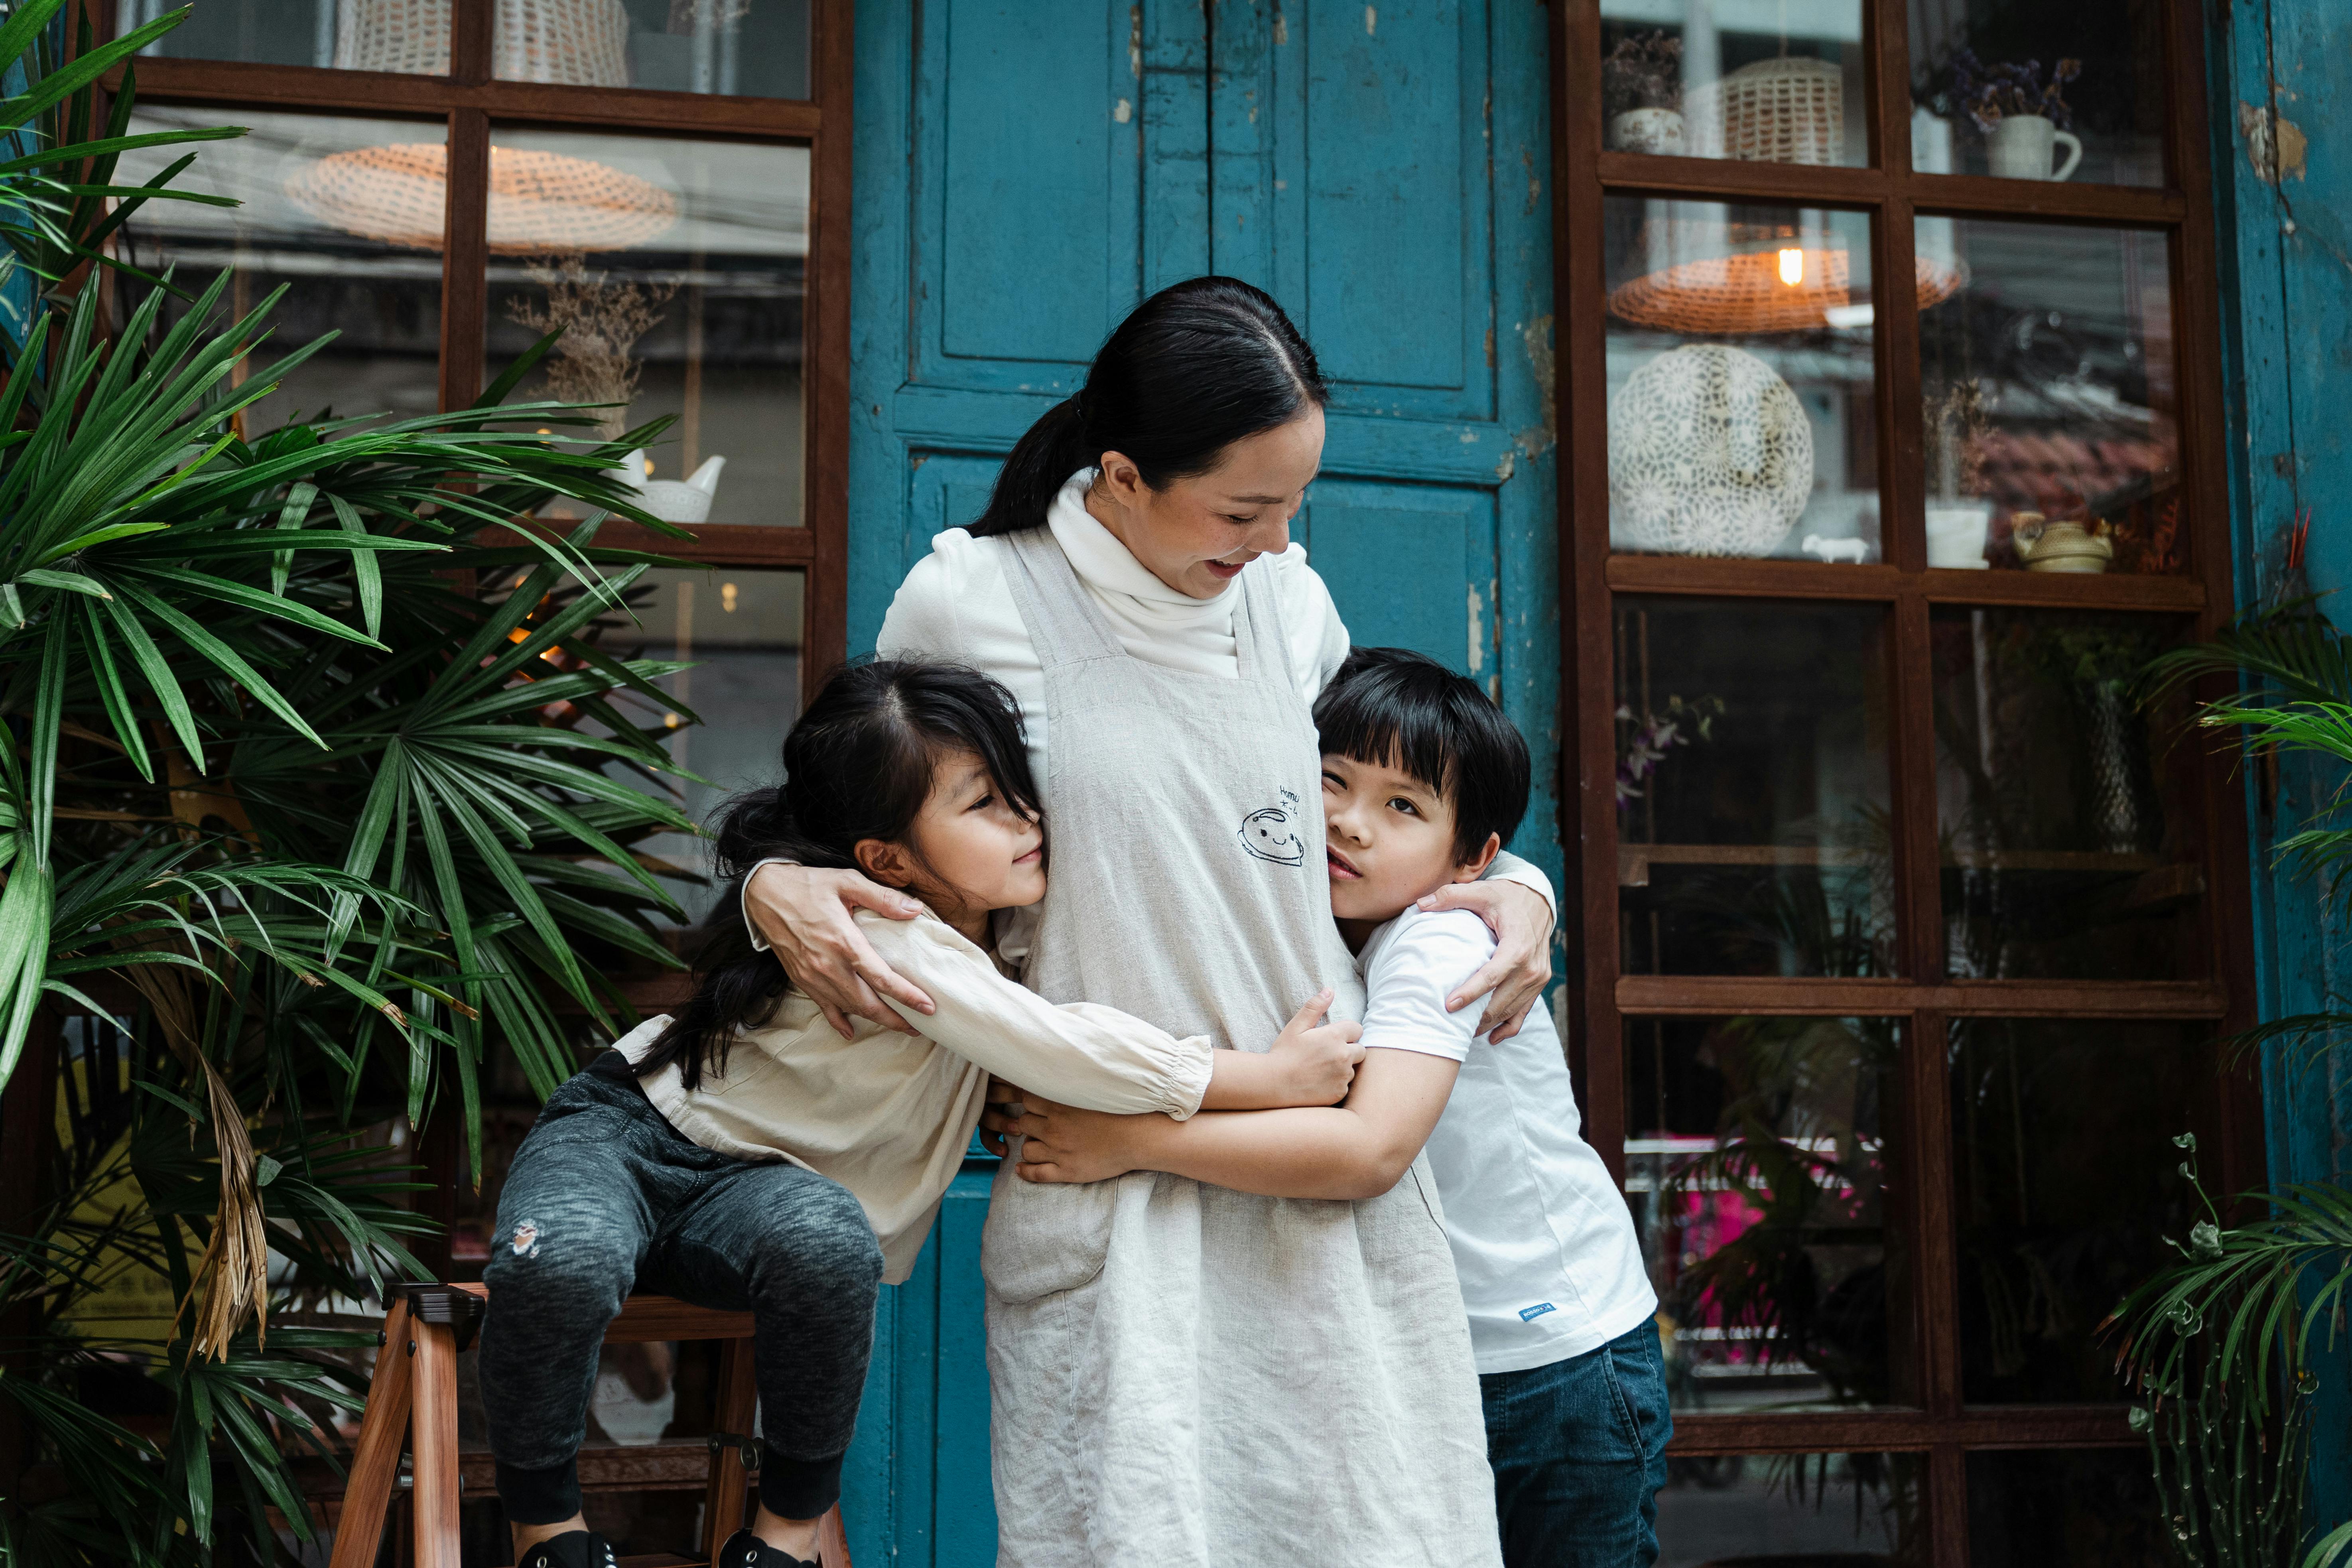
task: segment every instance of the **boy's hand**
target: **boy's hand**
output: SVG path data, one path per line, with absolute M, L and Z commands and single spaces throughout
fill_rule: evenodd
M 1024 1108 L 1025 1090 L 992 1074 L 987 1086 L 979 1137 L 983 1148 L 1001 1159 L 1008 1157 L 1007 1134 L 1013 1131 L 1013 1123 Z
M 1346 1020 L 1324 1022 L 1335 993 L 1327 986 L 1300 1008 L 1275 1041 L 1267 1055 L 1278 1065 L 1285 1089 L 1282 1105 L 1318 1106 L 1335 1104 L 1345 1098 L 1366 1051 L 1358 1042 L 1362 1032 L 1360 1024 Z
M 1010 1130 L 1024 1141 L 1015 1175 L 1030 1183 L 1053 1184 L 1089 1183 L 1116 1178 L 1138 1167 L 1127 1145 L 1136 1124 L 1153 1120 L 1168 1126 L 1167 1118 L 1152 1113 L 1117 1115 L 1064 1106 L 1027 1094 L 1024 1113 L 1013 1121 Z

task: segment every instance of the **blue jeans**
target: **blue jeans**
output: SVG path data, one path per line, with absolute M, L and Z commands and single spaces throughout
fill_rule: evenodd
M 1664 1450 L 1672 1427 L 1660 1341 L 1654 1323 L 1649 1322 L 1588 1353 L 1537 1368 L 1480 1376 L 1493 1473 L 1506 1568 L 1651 1568 L 1658 1557 L 1655 1494 L 1667 1477 Z

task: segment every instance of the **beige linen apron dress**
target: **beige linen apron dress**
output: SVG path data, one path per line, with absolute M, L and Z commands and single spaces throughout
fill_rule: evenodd
M 1467 1326 L 1432 1176 L 1420 1158 L 1390 1194 L 1362 1202 L 1265 1198 L 1149 1172 L 1087 1186 L 1033 1186 L 999 1169 L 982 1239 L 1001 1568 L 1486 1568 L 1499 1564 L 1493 1487 Z M 1044 667 L 1050 738 L 1045 789 L 1051 875 L 1026 979 L 1048 1001 L 1104 1003 L 1224 1047 L 1265 1050 L 1297 1005 L 1328 984 L 1338 1016 L 1360 1016 L 1361 982 L 1330 917 L 1316 731 L 1290 675 L 1267 562 L 1244 571 L 1235 617 L 1239 680 L 1150 665 L 1126 653 L 1045 529 L 1000 537 L 1007 581 Z

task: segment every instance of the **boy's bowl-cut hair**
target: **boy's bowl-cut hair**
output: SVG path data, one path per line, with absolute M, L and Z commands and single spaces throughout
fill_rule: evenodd
M 1450 800 L 1455 816 L 1454 854 L 1457 865 L 1475 858 L 1491 833 L 1507 846 L 1524 816 L 1530 793 L 1531 758 L 1523 737 L 1474 681 L 1418 653 L 1398 648 L 1355 647 L 1313 708 L 1322 752 L 1372 765 L 1395 767 Z

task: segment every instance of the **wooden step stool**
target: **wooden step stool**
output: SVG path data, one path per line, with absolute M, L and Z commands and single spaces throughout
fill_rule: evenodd
M 457 1434 L 457 1355 L 470 1341 L 488 1300 L 485 1285 L 464 1283 L 398 1285 L 390 1302 L 331 1559 L 331 1568 L 373 1568 L 405 1438 L 412 1454 L 414 1568 L 459 1568 L 460 1476 Z M 723 1341 L 706 1500 L 704 1560 L 708 1563 L 743 1520 L 749 1476 L 757 1463 L 758 1447 L 748 1435 L 756 1405 L 751 1314 L 700 1309 L 662 1295 L 632 1295 L 606 1330 L 605 1343 L 711 1340 Z M 820 1531 L 821 1568 L 851 1568 L 838 1507 L 826 1513 Z

